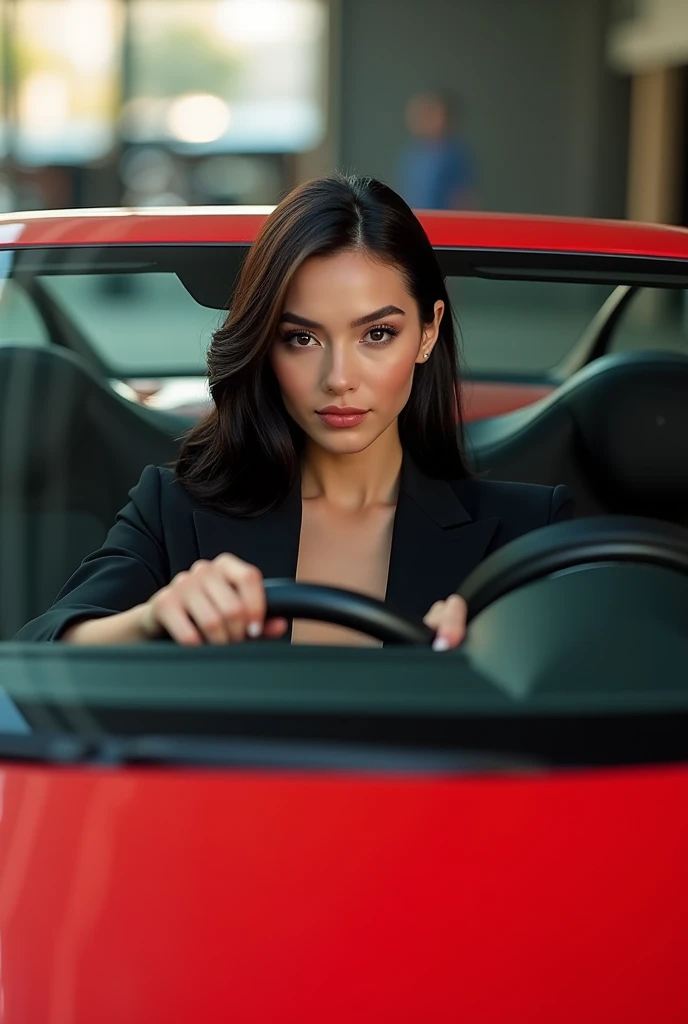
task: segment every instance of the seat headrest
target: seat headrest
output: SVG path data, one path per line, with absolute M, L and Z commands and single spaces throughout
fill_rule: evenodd
M 670 353 L 634 353 L 620 357 L 610 357 L 594 363 L 576 379 L 572 379 L 562 398 L 575 420 L 582 456 L 608 491 L 637 504 L 658 507 L 688 500 L 688 357 Z
M 185 421 L 164 412 L 141 408 L 115 393 L 107 380 L 100 379 L 77 355 L 60 349 L 23 346 L 0 346 L 0 471 L 5 482 L 13 478 L 38 481 L 53 480 L 57 484 L 97 435 L 100 445 L 112 458 L 114 465 L 119 457 L 124 457 L 126 464 L 142 469 L 146 461 L 165 462 L 175 457 L 179 436 L 185 429 Z

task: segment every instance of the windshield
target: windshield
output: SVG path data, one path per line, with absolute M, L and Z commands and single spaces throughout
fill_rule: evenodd
M 149 247 L 134 249 L 123 247 L 4 251 L 5 276 L 0 302 L 0 343 L 58 344 L 73 348 L 75 337 L 115 378 L 197 376 L 205 373 L 205 355 L 212 331 L 220 326 L 245 247 Z M 546 376 L 565 358 L 613 288 L 613 284 L 540 281 L 492 280 L 447 273 L 446 282 L 461 339 L 462 357 L 468 374 L 489 373 Z M 672 337 L 669 329 L 666 340 L 673 346 L 684 342 Z
M 126 651 L 76 651 L 57 644 L 19 650 L 10 640 L 24 623 L 46 609 L 82 559 L 100 546 L 145 465 L 172 464 L 184 434 L 210 406 L 204 366 L 211 337 L 225 320 L 246 245 L 144 246 L 5 249 L 0 258 L 0 359 L 5 354 L 0 447 L 0 622 L 3 699 L 0 732 L 29 736 L 67 732 L 94 740 L 95 746 L 73 748 L 74 760 L 102 757 L 101 739 L 108 735 L 228 738 L 240 728 L 270 741 L 359 743 L 363 737 L 392 751 L 409 747 L 513 758 L 580 763 L 587 757 L 577 714 L 601 715 L 613 733 L 601 732 L 592 760 L 634 760 L 633 744 L 618 732 L 619 694 L 608 692 L 605 705 L 570 692 L 554 703 L 535 688 L 525 698 L 503 692 L 468 654 L 460 652 L 440 665 L 429 651 L 385 647 L 384 651 L 291 652 L 278 645 L 267 651 L 180 652 L 164 642 Z M 523 407 L 550 394 L 568 374 L 567 360 L 581 361 L 607 331 L 606 351 L 688 351 L 682 281 L 632 283 L 632 300 L 607 326 L 609 311 L 630 286 L 627 268 L 581 271 L 580 265 L 520 272 L 494 255 L 441 250 L 439 255 L 456 323 L 469 422 Z M 630 710 L 653 719 L 658 749 L 671 750 L 662 713 L 649 689 L 635 688 Z M 197 756 L 156 748 L 157 754 L 127 747 L 110 754 L 116 761 Z M 16 352 L 46 353 L 71 372 L 48 384 L 55 362 L 18 364 Z M 248 755 L 234 746 L 212 756 L 233 763 Z M 682 717 L 684 693 L 672 690 L 673 710 Z M 562 741 L 557 753 L 548 738 L 553 727 Z M 492 724 L 476 729 L 465 724 L 480 719 Z M 501 387 L 500 405 L 494 406 L 494 385 Z M 33 756 L 29 747 L 19 747 L 17 756 Z
M 247 250 L 245 246 L 97 247 L 7 250 L 0 252 L 0 344 L 57 345 L 79 350 L 117 380 L 140 377 L 168 381 L 175 377 L 199 378 L 205 374 L 205 356 L 212 332 L 222 324 L 239 266 Z M 459 336 L 463 369 L 467 377 L 523 377 L 542 381 L 556 372 L 625 274 L 599 274 L 599 282 L 578 280 L 572 271 L 568 281 L 553 280 L 543 266 L 542 279 L 521 280 L 516 269 L 486 278 L 466 260 L 458 272 L 450 253 L 439 251 L 440 261 L 448 262 L 446 282 Z M 648 350 L 688 351 L 685 323 L 685 291 L 640 286 L 644 297 L 633 304 L 645 313 L 624 317 L 615 329 L 609 351 Z

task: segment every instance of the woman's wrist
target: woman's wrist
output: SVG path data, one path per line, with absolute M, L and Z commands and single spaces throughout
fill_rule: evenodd
M 152 639 L 154 635 L 149 606 L 143 603 L 124 612 L 109 616 L 90 619 L 83 619 L 70 625 L 59 639 L 63 642 L 75 644 L 100 644 L 137 643 Z
M 133 629 L 137 634 L 137 638 L 140 642 L 153 639 L 160 635 L 160 630 L 152 613 L 151 601 L 136 606 L 127 613 L 131 615 L 131 625 Z

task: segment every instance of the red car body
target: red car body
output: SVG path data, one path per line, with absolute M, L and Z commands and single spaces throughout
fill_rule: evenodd
M 589 772 L 541 778 L 430 780 L 133 770 L 3 770 L 3 815 L 0 827 L 0 924 L 4 1018 L 10 1024 L 62 1021 L 71 1024 L 143 1024 L 152 1021 L 257 1022 L 477 1022 L 683 1024 L 688 1018 L 685 923 L 688 916 L 688 768 Z
M 3 1024 L 139 1024 L 184 1022 L 471 1022 L 684 1024 L 688 1018 L 686 964 L 688 905 L 688 766 L 443 778 L 310 773 L 4 766 L 0 776 L 0 1000 Z M 596 252 L 688 257 L 688 233 L 671 228 L 537 218 L 434 214 L 423 218 L 433 244 L 539 250 Z M 251 241 L 265 213 L 177 212 L 102 212 L 4 217 L 0 234 L 6 246 Z M 492 388 L 489 411 L 504 411 L 530 397 Z

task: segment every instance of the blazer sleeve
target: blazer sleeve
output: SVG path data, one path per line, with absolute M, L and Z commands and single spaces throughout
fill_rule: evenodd
M 551 524 L 571 519 L 574 515 L 575 511 L 575 501 L 569 489 L 564 485 L 557 485 L 552 491 L 548 524 Z
M 15 636 L 16 641 L 55 641 L 76 620 L 106 617 L 129 609 L 148 600 L 156 591 L 168 583 L 170 574 L 160 510 L 161 481 L 158 467 L 148 466 L 144 470 L 138 484 L 129 492 L 130 502 L 120 511 L 101 548 L 87 556 L 61 590 L 52 606 L 44 613 L 23 626 Z

